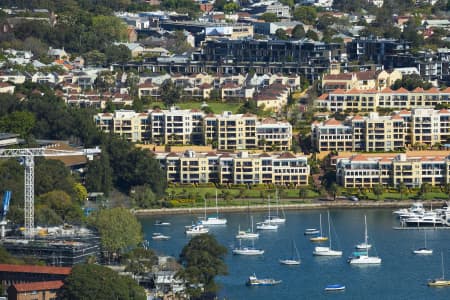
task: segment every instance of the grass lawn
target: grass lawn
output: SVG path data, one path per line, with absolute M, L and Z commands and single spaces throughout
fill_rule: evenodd
M 217 114 L 221 113 L 224 111 L 230 111 L 233 113 L 237 113 L 238 110 L 242 104 L 242 103 L 223 102 L 219 102 L 211 101 L 212 102 L 207 102 L 207 103 L 214 113 Z M 190 102 L 184 102 L 178 103 L 175 105 L 179 107 L 182 109 L 201 109 L 201 106 L 203 102 L 197 101 L 194 101 Z M 163 109 L 167 109 L 167 108 L 163 102 L 153 102 L 148 105 L 145 105 L 146 108 L 153 108 L 154 106 L 158 106 L 162 108 Z

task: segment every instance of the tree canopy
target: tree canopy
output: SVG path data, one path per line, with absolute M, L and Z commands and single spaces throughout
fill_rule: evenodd
M 185 267 L 178 274 L 179 277 L 185 280 L 188 284 L 188 293 L 195 299 L 203 297 L 214 296 L 218 289 L 214 279 L 218 275 L 227 275 L 227 268 L 224 262 L 224 258 L 228 250 L 223 246 L 219 244 L 213 235 L 205 234 L 197 236 L 193 237 L 183 249 L 180 255 L 180 263 Z M 205 289 L 202 291 L 202 285 Z
M 106 256 L 110 258 L 118 257 L 129 249 L 136 247 L 143 239 L 141 224 L 129 210 L 124 208 L 115 208 L 102 210 L 93 215 L 91 221 L 93 225 L 99 232 L 101 239 L 102 249 L 107 252 Z
M 103 266 L 92 264 L 80 264 L 73 267 L 70 275 L 64 280 L 64 284 L 58 294 L 58 299 L 83 300 L 112 299 L 131 300 L 146 299 L 145 290 L 137 284 L 135 280 L 127 276 L 121 276 L 115 271 Z

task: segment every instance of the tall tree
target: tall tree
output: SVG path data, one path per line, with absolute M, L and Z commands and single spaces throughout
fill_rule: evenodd
M 116 257 L 120 257 L 126 250 L 137 246 L 141 242 L 143 238 L 141 225 L 134 215 L 128 210 L 124 208 L 115 208 L 111 209 L 100 210 L 97 214 L 93 215 L 92 224 L 98 229 L 101 239 L 102 249 L 107 252 L 107 257 L 110 259 Z
M 224 258 L 227 252 L 226 248 L 218 243 L 214 236 L 207 234 L 203 234 L 192 238 L 189 242 L 182 250 L 180 257 L 180 263 L 185 267 L 178 274 L 179 277 L 185 280 L 188 284 L 188 292 L 193 299 L 213 299 L 218 289 L 214 279 L 218 275 L 227 275 L 227 268 L 224 262 Z
M 161 88 L 161 97 L 167 107 L 169 107 L 176 103 L 178 103 L 181 99 L 181 92 L 180 88 L 176 87 L 174 83 L 171 79 L 167 79 L 162 83 Z

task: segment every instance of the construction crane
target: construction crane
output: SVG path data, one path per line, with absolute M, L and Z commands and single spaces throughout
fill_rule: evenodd
M 99 148 L 73 150 L 63 150 L 53 149 L 50 147 L 43 147 L 41 148 L 6 149 L 0 149 L 0 158 L 23 158 L 25 167 L 24 178 L 24 224 L 25 230 L 24 234 L 27 239 L 32 239 L 35 233 L 34 228 L 34 157 L 51 157 L 74 156 L 82 156 L 86 155 L 91 160 L 92 156 L 101 152 Z

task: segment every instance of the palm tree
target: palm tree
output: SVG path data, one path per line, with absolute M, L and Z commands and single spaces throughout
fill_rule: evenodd
M 374 185 L 372 189 L 373 189 L 373 193 L 377 196 L 377 201 L 381 200 L 379 198 L 384 192 L 384 186 L 381 184 L 376 184 L 378 185 Z
M 400 182 L 397 187 L 398 191 L 401 195 L 401 200 L 403 200 L 403 194 L 407 192 L 407 188 L 405 184 L 402 182 Z

